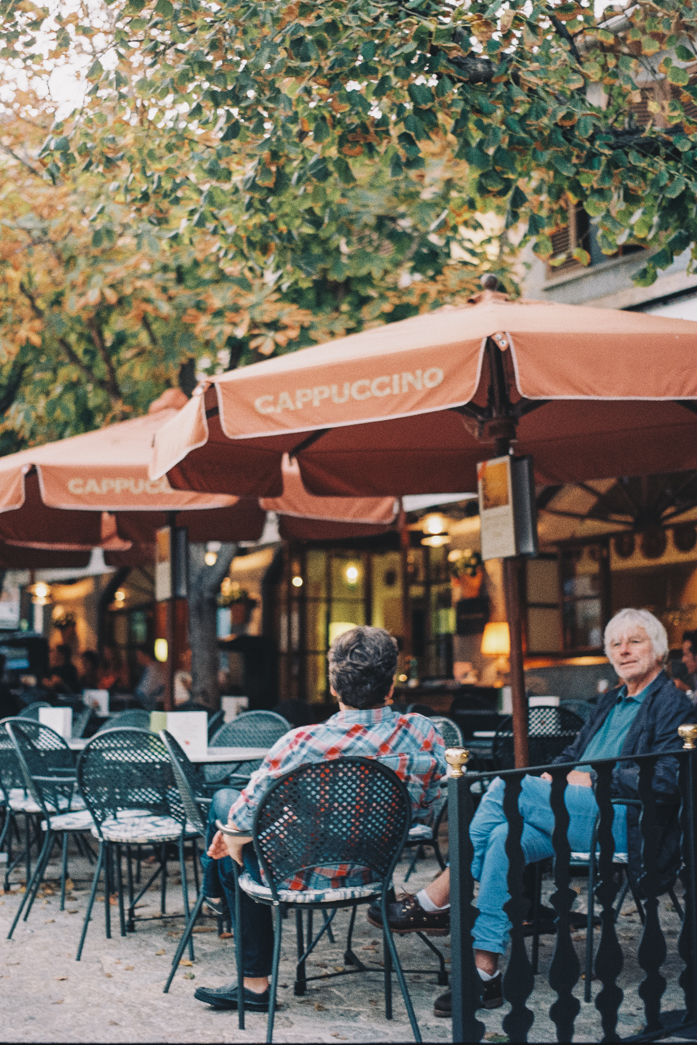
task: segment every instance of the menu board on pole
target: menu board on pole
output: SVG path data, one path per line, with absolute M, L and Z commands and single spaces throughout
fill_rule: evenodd
M 511 456 L 507 455 L 479 463 L 477 467 L 481 528 L 482 559 L 486 560 L 509 557 L 517 554 L 512 482 Z

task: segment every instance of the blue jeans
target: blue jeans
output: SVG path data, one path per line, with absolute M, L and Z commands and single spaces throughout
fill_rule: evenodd
M 479 912 L 474 928 L 474 946 L 478 949 L 500 954 L 505 953 L 511 923 L 503 908 L 510 896 L 507 890 L 508 859 L 505 850 L 508 827 L 503 811 L 504 781 L 498 777 L 491 785 L 481 802 L 470 825 L 470 835 L 474 848 L 472 875 L 480 883 L 478 897 L 474 903 Z M 550 805 L 551 782 L 532 776 L 524 776 L 518 806 L 524 822 L 521 842 L 526 864 L 553 856 L 552 835 L 555 820 Z M 567 837 L 572 851 L 589 852 L 592 832 L 598 811 L 593 789 L 569 784 L 565 792 L 565 802 L 570 819 Z M 613 828 L 616 851 L 626 851 L 626 806 L 615 806 Z
M 227 822 L 229 810 L 240 794 L 237 789 L 223 788 L 215 793 L 210 806 L 204 852 L 200 855 L 203 871 L 203 885 L 205 896 L 212 898 L 224 898 L 230 911 L 234 927 L 235 903 L 235 885 L 232 861 L 229 855 L 217 861 L 207 855 L 207 851 L 217 830 L 216 819 Z M 256 977 L 270 976 L 272 968 L 273 942 L 273 928 L 271 911 L 268 906 L 255 902 L 241 889 L 241 933 L 243 964 L 243 976 Z M 256 881 L 261 882 L 259 866 L 252 845 L 246 845 L 243 850 L 244 868 Z

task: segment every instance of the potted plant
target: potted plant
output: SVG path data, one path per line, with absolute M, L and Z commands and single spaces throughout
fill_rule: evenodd
M 238 626 L 248 624 L 253 609 L 256 604 L 256 600 L 250 596 L 246 590 L 240 587 L 239 583 L 226 577 L 223 581 L 218 599 L 218 606 L 230 609 L 231 623 Z
M 467 549 L 456 559 L 450 563 L 450 571 L 454 602 L 479 597 L 483 583 L 484 575 L 482 558 L 479 552 Z

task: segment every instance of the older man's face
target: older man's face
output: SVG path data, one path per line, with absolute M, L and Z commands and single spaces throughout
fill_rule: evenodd
M 615 670 L 620 678 L 625 681 L 640 680 L 654 670 L 661 663 L 655 656 L 652 642 L 643 626 L 639 625 L 634 625 L 628 627 L 623 633 L 615 635 L 609 644 L 609 658 Z

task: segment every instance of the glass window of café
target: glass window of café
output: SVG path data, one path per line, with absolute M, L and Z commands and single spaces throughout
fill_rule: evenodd
M 452 674 L 452 634 L 454 626 L 446 548 L 400 547 L 398 534 L 391 534 L 373 541 L 356 542 L 353 546 L 327 546 L 289 545 L 285 550 L 283 575 L 277 589 L 275 627 L 279 653 L 280 699 L 300 699 L 315 703 L 331 702 L 327 677 L 327 651 L 334 638 L 352 627 L 365 624 L 384 627 L 396 637 L 400 646 L 400 672 L 406 671 L 406 653 L 414 653 L 420 676 Z
M 604 628 L 610 615 L 610 578 L 608 541 L 602 540 L 587 543 L 562 546 L 556 552 L 541 553 L 538 558 L 527 560 L 525 572 L 526 606 L 526 638 L 527 654 L 559 654 L 563 655 L 595 652 L 602 650 Z

